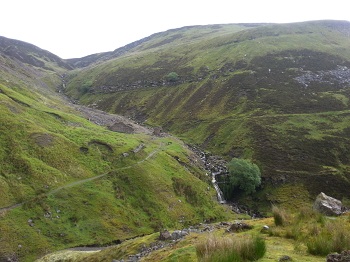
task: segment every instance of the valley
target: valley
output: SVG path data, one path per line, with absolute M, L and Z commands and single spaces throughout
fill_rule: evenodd
M 136 261 L 212 261 L 201 253 L 201 245 L 209 245 L 207 241 L 244 241 L 265 246 L 264 252 L 260 251 L 258 261 L 276 261 L 285 255 L 297 261 L 325 261 L 325 255 L 317 249 L 317 237 L 329 236 L 332 228 L 349 228 L 348 213 L 336 219 L 320 216 L 310 209 L 316 196 L 322 191 L 349 204 L 350 168 L 349 140 L 350 136 L 350 23 L 346 21 L 311 21 L 291 24 L 233 24 L 183 27 L 155 34 L 113 51 L 67 60 L 27 43 L 0 36 L 0 261 L 97 261 L 128 260 Z M 224 188 L 232 173 L 226 165 L 235 158 L 252 161 L 261 173 L 261 181 L 254 192 L 248 194 L 241 187 Z M 187 234 L 178 239 L 159 240 L 159 234 L 168 230 L 172 232 L 185 230 Z M 251 226 L 247 232 L 231 232 L 228 228 L 244 221 Z M 80 252 L 71 248 L 83 248 L 87 251 L 98 248 L 97 252 Z M 251 261 L 242 252 L 237 261 Z M 278 224 L 278 213 L 286 220 L 284 225 Z M 139 253 L 153 248 L 151 252 L 135 258 Z M 330 244 L 329 250 L 341 252 Z

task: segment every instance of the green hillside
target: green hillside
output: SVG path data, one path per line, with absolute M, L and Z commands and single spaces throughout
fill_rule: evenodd
M 229 160 L 234 157 L 250 159 L 260 167 L 262 175 L 262 184 L 252 196 L 235 190 L 234 200 L 266 215 L 271 214 L 271 204 L 294 210 L 309 205 L 320 191 L 349 203 L 350 169 L 350 21 L 316 21 L 289 24 L 234 24 L 185 27 L 155 34 L 113 51 L 65 61 L 54 54 L 27 43 L 0 36 L 0 261 L 32 261 L 48 253 L 73 247 L 123 244 L 94 255 L 83 254 L 83 261 L 120 258 L 137 253 L 141 249 L 153 245 L 162 229 L 202 228 L 176 244 L 163 247 L 146 258 L 151 261 L 163 260 L 194 259 L 199 242 L 214 237 L 199 232 L 208 231 L 219 236 L 226 234 L 226 224 L 211 225 L 206 223 L 234 219 L 228 208 L 217 203 L 216 194 L 198 156 L 193 153 L 186 144 L 193 145 Z M 329 221 L 306 208 L 293 216 L 285 214 L 288 221 L 284 227 L 274 226 L 271 218 L 250 221 L 254 231 L 237 235 L 244 240 L 248 233 L 260 234 L 267 243 L 267 254 L 262 261 L 274 261 L 285 254 L 290 254 L 298 260 L 320 261 L 320 257 L 310 256 L 309 244 L 323 237 L 329 239 L 335 228 L 340 238 L 348 239 L 342 232 L 348 216 Z M 153 135 L 152 130 L 131 122 L 129 118 L 150 127 L 161 127 L 169 134 Z M 266 223 L 273 228 L 264 235 L 259 231 Z M 280 243 L 280 251 L 275 248 L 276 242 Z M 121 118 L 113 113 L 126 116 Z M 119 120 L 119 129 L 115 125 Z
M 349 198 L 349 173 L 350 161 L 349 148 L 350 44 L 350 23 L 343 21 L 317 21 L 289 24 L 249 25 L 245 24 L 193 27 L 167 31 L 150 38 L 116 58 L 70 73 L 66 93 L 82 103 L 94 105 L 103 110 L 125 115 L 150 125 L 159 126 L 192 144 L 196 144 L 212 152 L 225 156 L 228 160 L 234 157 L 250 158 L 259 165 L 263 174 L 263 185 L 255 196 L 245 202 L 262 210 L 272 202 L 294 207 L 311 200 L 321 191 L 339 198 Z
M 67 70 L 65 62 L 57 57 L 57 61 L 50 60 L 50 54 L 19 41 L 26 48 L 17 48 L 18 41 L 9 41 L 13 48 L 17 50 L 15 55 L 2 50 L 9 50 L 2 44 L 0 51 L 0 230 L 0 261 L 33 261 L 44 254 L 69 247 L 115 243 L 134 237 L 155 232 L 163 228 L 173 228 L 228 217 L 223 208 L 217 203 L 215 189 L 209 188 L 210 182 L 192 152 L 178 140 L 171 137 L 157 137 L 144 133 L 132 134 L 113 132 L 103 126 L 96 125 L 81 116 L 78 106 L 73 106 L 56 91 L 62 84 L 62 74 Z M 43 64 L 17 58 L 27 56 L 37 60 L 43 59 Z

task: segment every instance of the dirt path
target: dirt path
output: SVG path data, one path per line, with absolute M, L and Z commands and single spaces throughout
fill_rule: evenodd
M 150 153 L 143 159 L 131 165 L 123 167 L 117 168 L 106 173 L 96 176 L 85 179 L 79 180 L 65 185 L 52 190 L 46 193 L 46 195 L 50 195 L 54 194 L 63 189 L 76 186 L 79 185 L 107 176 L 113 172 L 132 168 L 133 167 L 143 163 L 152 157 L 156 154 L 163 149 L 164 145 L 161 141 L 158 148 L 154 150 Z M 0 214 L 5 213 L 3 212 L 9 211 L 16 208 L 21 206 L 26 203 L 30 201 L 30 200 L 24 202 L 15 204 L 11 206 L 0 208 Z

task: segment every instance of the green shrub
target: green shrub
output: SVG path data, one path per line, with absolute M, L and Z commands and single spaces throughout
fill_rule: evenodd
M 197 256 L 199 261 L 206 262 L 222 262 L 226 261 L 229 262 L 252 261 L 257 260 L 264 256 L 266 252 L 266 247 L 265 240 L 259 237 L 253 237 L 253 236 L 242 238 L 238 238 L 236 237 L 232 238 L 226 237 L 222 238 L 218 238 L 214 236 L 210 236 L 207 240 L 196 245 L 196 250 Z
M 179 75 L 175 72 L 171 72 L 167 75 L 165 76 L 167 77 L 165 77 L 168 82 L 175 82 L 179 80 Z

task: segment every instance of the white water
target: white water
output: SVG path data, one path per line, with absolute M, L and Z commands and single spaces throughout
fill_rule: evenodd
M 216 172 L 218 173 L 212 173 L 212 182 L 215 189 L 217 193 L 218 202 L 221 204 L 225 204 L 226 202 L 226 200 L 224 198 L 223 193 L 219 187 L 217 182 L 216 179 L 216 175 L 220 173 L 221 172 Z

